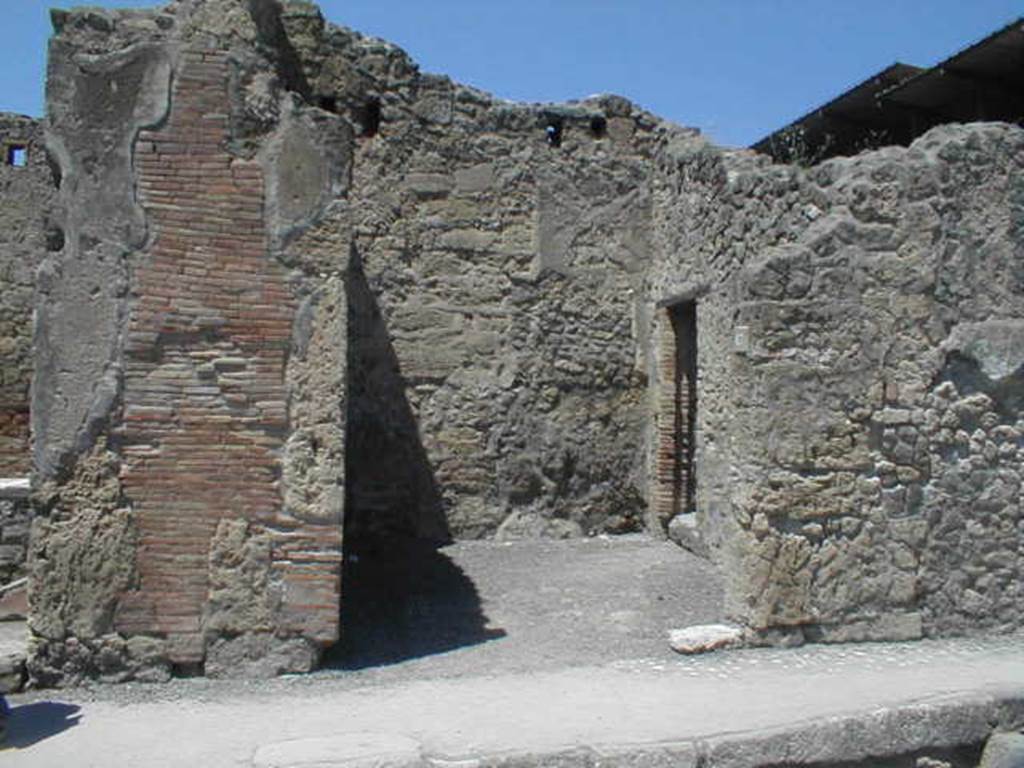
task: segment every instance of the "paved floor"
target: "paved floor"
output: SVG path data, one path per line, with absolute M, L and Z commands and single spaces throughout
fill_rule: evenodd
M 433 598 L 429 587 L 390 620 L 404 637 L 379 657 L 382 666 L 365 666 L 374 633 L 359 638 L 339 666 L 316 674 L 265 681 L 176 680 L 166 685 L 129 685 L 31 693 L 12 697 L 15 708 L 9 747 L 0 754 L 0 766 L 162 767 L 206 766 L 313 767 L 596 765 L 736 767 L 769 763 L 800 765 L 976 743 L 997 723 L 1024 716 L 1024 636 L 911 643 L 728 651 L 697 658 L 678 657 L 666 649 L 665 634 L 683 607 L 702 620 L 714 618 L 715 576 L 672 547 L 636 538 L 619 541 L 467 546 L 447 551 L 443 572 L 471 582 L 476 597 L 459 602 L 456 636 L 416 643 L 410 632 L 434 629 L 421 616 Z M 675 603 L 682 584 L 692 588 L 688 599 Z

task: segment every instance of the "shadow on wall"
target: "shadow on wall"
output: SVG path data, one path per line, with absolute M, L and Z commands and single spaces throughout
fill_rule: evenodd
M 6 740 L 0 747 L 0 753 L 4 748 L 25 749 L 45 739 L 78 725 L 81 717 L 78 706 L 55 702 L 45 701 L 13 707 Z
M 439 487 L 420 438 L 418 425 L 406 396 L 406 384 L 382 314 L 365 276 L 360 255 L 352 248 L 346 282 L 349 311 L 347 375 L 346 502 L 341 611 L 341 642 L 328 654 L 327 665 L 350 669 L 392 663 L 446 651 L 503 636 L 503 630 L 489 630 L 475 585 L 438 548 L 451 541 Z
M 1000 379 L 993 380 L 983 372 L 978 362 L 955 352 L 947 354 L 946 362 L 936 379 L 936 384 L 940 381 L 951 381 L 961 395 L 984 394 L 992 399 L 994 408 L 1010 425 L 1017 421 L 1024 410 L 1024 366 L 1019 367 L 1013 372 Z
M 353 247 L 350 257 L 346 286 L 349 311 L 347 365 L 346 503 L 345 528 L 346 541 L 356 541 L 369 536 L 380 538 L 404 535 L 446 544 L 451 540 L 438 484 L 421 441 L 417 422 L 406 396 L 406 384 L 383 317 L 365 276 L 360 255 Z

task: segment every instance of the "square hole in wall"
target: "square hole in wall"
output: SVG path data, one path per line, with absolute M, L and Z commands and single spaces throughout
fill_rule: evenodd
M 10 166 L 19 167 L 23 167 L 27 166 L 28 160 L 28 153 L 27 146 L 18 144 L 7 145 L 6 152 L 6 164 Z

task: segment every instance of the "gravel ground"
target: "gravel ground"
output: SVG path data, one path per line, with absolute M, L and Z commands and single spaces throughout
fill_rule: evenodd
M 376 567 L 362 559 L 348 573 L 348 601 L 343 607 L 345 643 L 327 661 L 333 668 L 352 669 L 398 665 L 433 674 L 451 675 L 526 671 L 601 663 L 616 659 L 671 655 L 665 641 L 668 628 L 721 621 L 722 589 L 718 573 L 706 562 L 671 544 L 636 535 L 559 541 L 461 542 L 421 556 L 388 557 L 393 566 L 384 578 L 366 578 L 366 570 Z M 368 584 L 379 586 L 364 592 L 359 586 Z
M 678 658 L 667 646 L 667 631 L 675 627 L 721 621 L 722 584 L 714 567 L 671 543 L 638 535 L 568 540 L 458 542 L 437 550 L 406 547 L 380 554 L 361 552 L 346 574 L 345 642 L 328 655 L 325 668 L 313 674 L 260 681 L 177 679 L 163 685 L 97 685 L 61 693 L 61 700 L 126 702 L 187 698 L 203 700 L 319 685 L 351 687 L 386 685 L 414 680 L 546 671 L 614 662 L 646 664 L 670 663 Z M 21 694 L 21 701 L 45 700 L 53 692 L 40 691 Z
M 392 552 L 384 558 L 365 553 L 350 571 L 347 643 L 327 658 L 328 666 L 313 674 L 262 680 L 176 679 L 164 684 L 97 685 L 64 691 L 31 691 L 14 697 L 20 704 L 57 698 L 67 703 L 109 702 L 113 704 L 185 700 L 213 702 L 240 698 L 316 694 L 434 680 L 527 673 L 548 673 L 579 667 L 602 667 L 640 674 L 665 670 L 677 675 L 726 680 L 790 670 L 795 674 L 841 675 L 845 672 L 923 667 L 945 661 L 954 665 L 982 654 L 997 659 L 1021 652 L 1024 633 L 985 638 L 930 640 L 908 643 L 871 643 L 836 646 L 810 645 L 794 649 L 744 649 L 685 658 L 669 650 L 666 633 L 673 627 L 721 621 L 722 586 L 719 576 L 709 564 L 669 543 L 632 535 L 567 541 L 460 542 L 436 551 Z M 0 624 L 0 642 L 17 630 L 15 624 Z M 377 583 L 369 589 L 366 570 L 376 571 Z M 364 592 L 353 588 L 362 569 Z

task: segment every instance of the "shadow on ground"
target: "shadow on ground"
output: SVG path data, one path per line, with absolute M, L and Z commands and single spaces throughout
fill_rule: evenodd
M 6 748 L 24 749 L 79 724 L 81 718 L 79 706 L 56 702 L 44 701 L 13 707 L 6 740 L 2 746 Z
M 343 571 L 342 640 L 328 655 L 326 665 L 338 669 L 357 669 L 396 663 L 505 637 L 506 631 L 487 627 L 487 618 L 481 607 L 481 599 L 473 583 L 457 565 L 431 542 L 413 538 L 392 538 L 387 540 L 365 540 L 349 549 Z
M 335 668 L 354 669 L 391 664 L 476 644 L 505 635 L 501 630 L 488 629 L 477 588 L 461 568 L 438 548 L 451 541 L 437 476 L 423 445 L 415 414 L 407 395 L 412 383 L 404 376 L 387 324 L 364 270 L 362 256 L 353 246 L 346 276 L 348 319 L 345 476 L 346 484 L 341 642 L 327 655 L 326 664 Z

